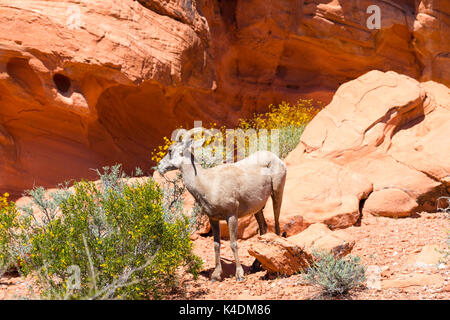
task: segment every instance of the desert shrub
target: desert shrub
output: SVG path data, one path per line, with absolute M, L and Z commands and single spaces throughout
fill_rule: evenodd
M 0 277 L 5 272 L 10 270 L 20 263 L 20 258 L 23 254 L 22 245 L 21 244 L 25 242 L 25 236 L 22 231 L 29 228 L 30 224 L 30 219 L 19 219 L 19 214 L 15 205 L 13 202 L 8 201 L 9 194 L 5 192 L 4 196 L 0 196 Z
M 165 214 L 166 219 L 170 220 L 175 218 L 179 216 L 181 212 L 184 212 L 185 205 L 184 204 L 183 196 L 187 191 L 187 189 L 183 182 L 181 173 L 178 171 L 174 178 L 170 178 L 163 176 L 164 181 L 160 184 L 163 194 L 164 201 L 162 202 Z M 187 217 L 189 221 L 190 231 L 191 234 L 195 232 L 198 228 L 201 222 L 202 214 L 201 209 L 197 201 L 191 211 L 187 213 L 186 217 Z
M 0 276 L 9 266 L 11 258 L 11 254 L 9 250 L 9 244 L 11 241 L 12 236 L 11 232 L 17 227 L 15 220 L 16 214 L 16 210 L 14 204 L 8 201 L 9 194 L 5 193 L 4 195 L 0 196 L 0 266 L 2 266 Z
M 45 195 L 42 189 L 36 189 L 29 192 L 35 206 L 39 207 L 40 217 L 30 208 L 22 208 L 22 213 L 17 219 L 23 238 L 19 239 L 24 250 L 19 256 L 21 273 L 37 275 L 38 283 L 43 287 L 43 295 L 50 298 L 103 299 L 119 298 L 124 299 L 159 298 L 176 285 L 175 270 L 182 265 L 186 266 L 188 271 L 197 277 L 202 261 L 192 253 L 192 244 L 189 236 L 190 227 L 188 219 L 181 212 L 174 210 L 167 213 L 163 193 L 157 184 L 151 179 L 129 184 L 119 166 L 105 168 L 103 173 L 99 172 L 101 182 L 97 185 L 93 182 L 83 181 L 75 183 L 71 190 L 66 188 L 57 193 Z M 27 221 L 28 225 L 21 225 L 23 221 Z
M 279 129 L 279 155 L 282 160 L 299 144 L 301 135 L 303 132 L 306 126 L 317 114 L 321 109 L 320 105 L 314 107 L 312 100 L 299 100 L 296 104 L 292 105 L 284 101 L 280 104 L 276 106 L 271 104 L 268 108 L 268 112 L 259 114 L 254 114 L 252 118 L 240 120 L 239 127 L 245 129 L 255 129 L 258 134 L 262 130 L 266 130 L 270 131 L 275 129 Z M 269 142 L 268 147 L 272 146 Z
M 450 197 L 448 197 L 442 196 L 444 197 L 439 197 L 437 200 L 437 211 L 443 212 L 447 214 L 447 219 L 450 219 Z M 450 230 L 447 230 L 447 249 L 442 252 L 444 254 L 443 261 L 441 261 L 445 263 L 449 260 L 450 254 Z
M 312 100 L 299 100 L 297 103 L 292 105 L 286 102 L 276 105 L 269 105 L 267 113 L 256 113 L 251 117 L 247 119 L 240 119 L 239 123 L 236 129 L 243 129 L 237 132 L 243 136 L 236 139 L 246 139 L 246 142 L 240 146 L 243 150 L 234 150 L 233 155 L 241 152 L 247 156 L 257 149 L 251 149 L 249 144 L 251 140 L 261 137 L 264 132 L 271 136 L 271 130 L 278 130 L 278 135 L 279 155 L 282 159 L 299 144 L 302 133 L 306 126 L 317 114 L 321 108 L 320 104 L 314 106 Z M 226 126 L 218 127 L 216 123 L 213 123 L 208 126 L 216 132 L 207 140 L 206 145 L 212 145 L 213 157 L 200 157 L 201 165 L 205 168 L 212 167 L 223 162 L 223 159 L 227 159 L 231 156 L 224 154 L 227 131 Z M 158 163 L 166 154 L 169 147 L 173 142 L 169 138 L 163 137 L 163 144 L 154 149 L 152 155 L 152 160 Z M 269 138 L 265 146 L 258 146 L 260 150 L 273 150 L 271 138 Z M 252 131 L 251 135 L 248 131 Z
M 314 261 L 310 267 L 306 271 L 306 280 L 310 283 L 319 287 L 325 295 L 334 296 L 345 294 L 350 290 L 359 286 L 365 281 L 365 268 L 360 263 L 360 257 L 350 256 L 340 258 L 336 257 L 333 253 L 321 251 L 321 252 L 313 251 Z

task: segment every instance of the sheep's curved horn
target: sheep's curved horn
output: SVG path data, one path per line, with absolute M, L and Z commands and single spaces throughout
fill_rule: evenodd
M 191 129 L 188 132 L 189 135 L 200 133 L 204 131 L 205 129 L 202 127 L 195 127 Z
M 184 129 L 178 129 L 174 131 L 172 135 L 172 141 L 176 142 L 180 142 L 182 141 L 181 138 L 185 139 L 186 135 L 186 134 L 188 131 Z
M 185 141 L 192 139 L 192 136 L 203 133 L 206 130 L 202 127 L 195 127 L 187 131 L 183 139 Z
M 193 127 L 195 128 L 189 130 L 185 136 L 183 140 L 187 143 L 191 143 L 190 144 L 193 148 L 197 148 L 202 146 L 203 145 L 205 141 L 205 137 L 202 136 L 202 133 L 205 133 L 206 136 L 206 130 L 202 127 Z

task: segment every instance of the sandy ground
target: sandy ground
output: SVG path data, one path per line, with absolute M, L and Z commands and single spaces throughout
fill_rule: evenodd
M 408 261 L 426 245 L 434 244 L 445 247 L 447 239 L 446 231 L 450 228 L 448 219 L 444 213 L 423 213 L 414 217 L 398 219 L 368 216 L 363 217 L 360 225 L 346 229 L 354 235 L 357 242 L 351 254 L 361 257 L 363 264 L 367 266 L 379 266 L 383 271 L 380 280 L 393 279 L 410 274 L 439 275 L 444 281 L 430 285 L 410 286 L 405 288 L 373 289 L 363 287 L 352 291 L 339 299 L 439 299 L 445 300 L 450 299 L 450 266 L 442 264 L 438 266 L 428 267 L 415 266 Z M 249 241 L 243 240 L 238 241 L 240 257 L 246 274 L 246 279 L 241 282 L 237 282 L 234 277 L 235 267 L 233 256 L 228 241 L 222 241 L 221 254 L 224 276 L 223 281 L 213 283 L 209 280 L 214 266 L 213 243 L 212 236 L 198 238 L 195 242 L 195 253 L 203 259 L 204 265 L 199 278 L 195 282 L 190 275 L 180 272 L 178 289 L 170 295 L 167 299 L 219 299 L 223 300 L 242 299 L 292 299 L 296 300 L 307 299 L 329 299 L 322 295 L 319 289 L 306 283 L 301 274 L 285 277 L 269 276 L 264 270 L 252 274 L 250 267 L 255 259 L 247 253 Z M 6 275 L 0 279 L 0 299 L 37 299 L 37 292 L 29 280 L 16 275 Z
M 448 219 L 444 213 L 424 213 L 414 217 L 397 219 L 369 216 L 363 218 L 360 226 L 356 226 L 346 229 L 355 236 L 356 244 L 351 254 L 361 257 L 362 263 L 367 266 L 379 266 L 383 271 L 381 280 L 392 279 L 409 274 L 440 274 L 444 280 L 441 284 L 432 286 L 413 286 L 405 288 L 391 288 L 382 290 L 363 288 L 356 290 L 340 299 L 450 299 L 450 266 L 418 267 L 410 264 L 409 260 L 419 252 L 425 245 L 436 244 L 445 247 L 447 236 L 446 231 L 450 228 Z M 239 240 L 239 251 L 246 275 L 245 281 L 237 282 L 234 277 L 235 267 L 233 256 L 228 241 L 222 241 L 221 246 L 222 267 L 226 278 L 221 282 L 211 282 L 209 278 L 214 268 L 213 243 L 212 237 L 201 237 L 195 241 L 195 252 L 204 260 L 204 267 L 199 280 L 194 281 L 189 277 L 185 276 L 181 283 L 179 292 L 170 298 L 177 299 L 323 299 L 319 289 L 305 283 L 301 274 L 288 277 L 269 277 L 265 271 L 250 273 L 250 267 L 255 259 L 247 253 L 248 241 Z

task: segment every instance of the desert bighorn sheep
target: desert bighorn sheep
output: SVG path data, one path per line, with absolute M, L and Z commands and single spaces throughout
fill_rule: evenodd
M 172 170 L 179 169 L 182 173 L 184 185 L 200 205 L 203 211 L 208 216 L 214 234 L 215 268 L 211 280 L 220 280 L 222 271 L 220 260 L 220 235 L 219 220 L 226 220 L 229 228 L 230 242 L 236 263 L 236 277 L 238 281 L 244 280 L 244 272 L 239 260 L 237 244 L 238 219 L 254 213 L 262 235 L 267 232 L 267 225 L 262 211 L 269 197 L 272 197 L 276 234 L 280 235 L 279 218 L 286 175 L 286 165 L 274 153 L 267 151 L 259 151 L 240 161 L 229 164 L 224 164 L 204 170 L 197 162 L 194 156 L 193 148 L 202 146 L 205 139 L 196 141 L 190 137 L 201 128 L 195 128 L 189 131 L 179 129 L 173 144 L 168 148 L 168 154 L 159 162 L 158 171 L 162 174 Z

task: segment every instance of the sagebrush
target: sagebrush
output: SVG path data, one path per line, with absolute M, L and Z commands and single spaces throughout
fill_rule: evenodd
M 330 296 L 336 296 L 346 294 L 352 289 L 361 286 L 366 279 L 365 274 L 365 267 L 361 265 L 359 257 L 353 256 L 349 256 L 341 258 L 337 257 L 331 252 L 319 251 L 313 251 L 314 261 L 311 266 L 306 269 L 306 279 L 308 282 L 321 288 L 323 294 Z
M 443 212 L 447 214 L 447 219 L 450 219 L 450 197 L 442 196 L 437 199 L 437 211 Z M 447 263 L 449 259 L 450 255 L 450 229 L 448 230 L 447 231 L 447 249 L 442 252 L 444 255 L 442 263 Z

